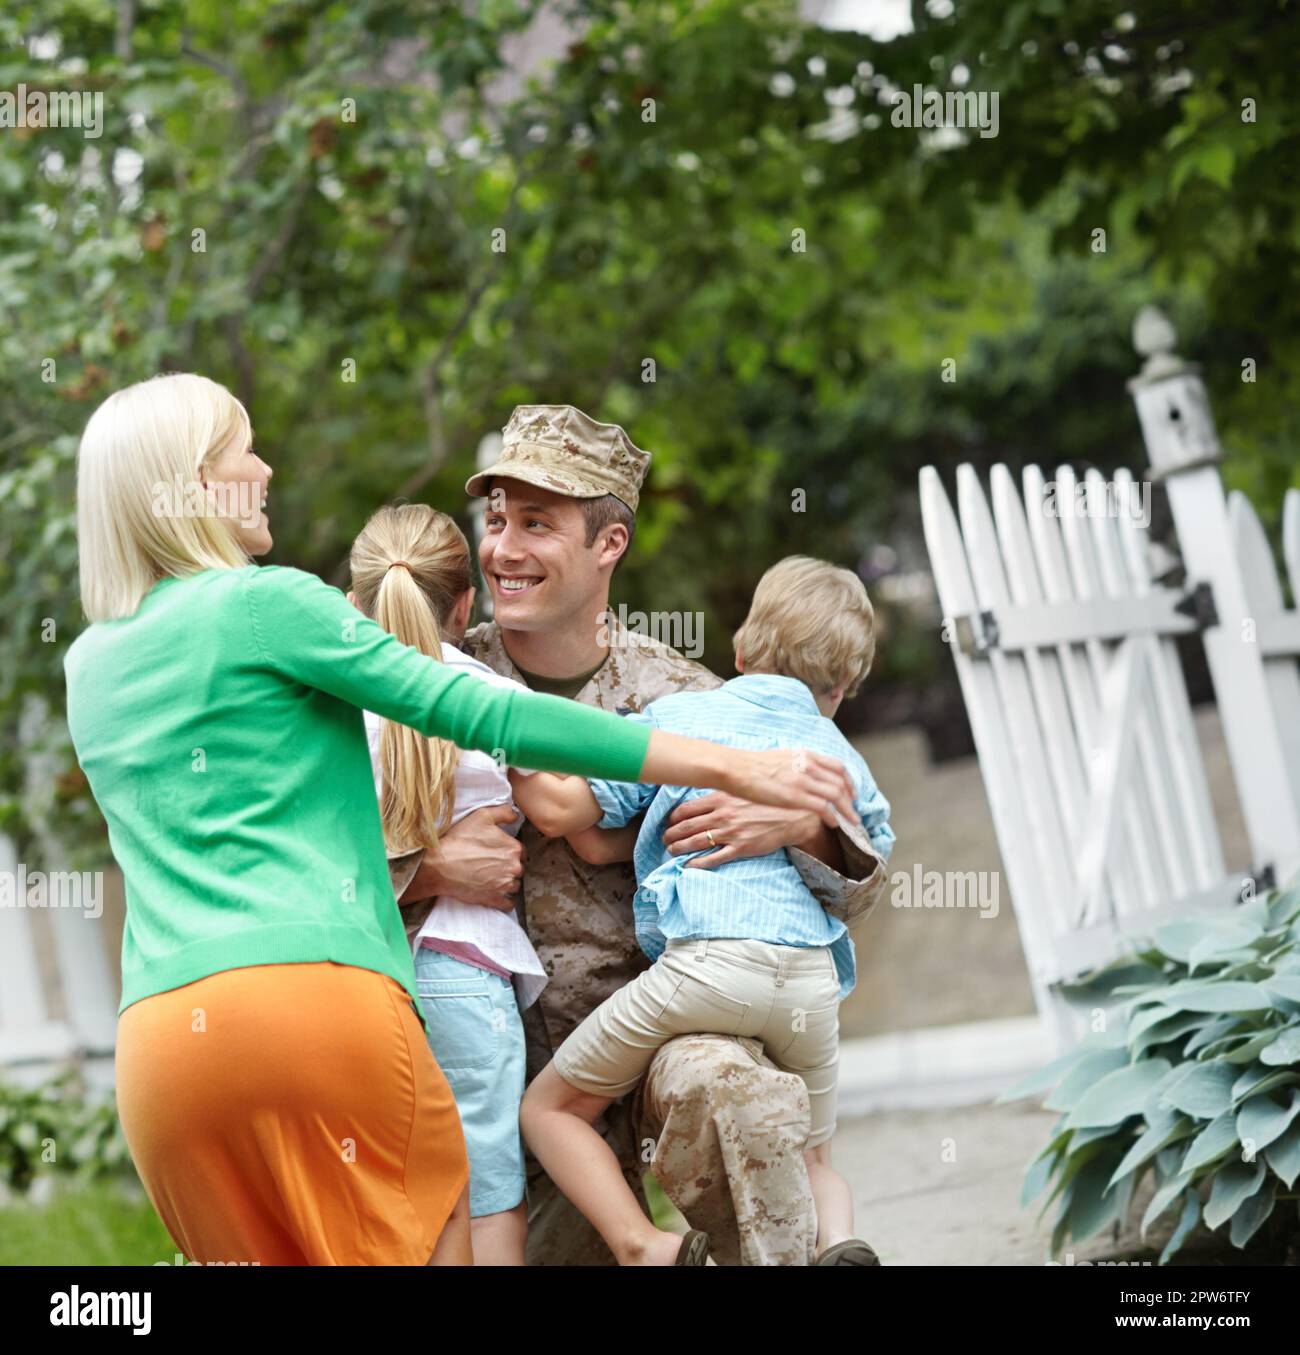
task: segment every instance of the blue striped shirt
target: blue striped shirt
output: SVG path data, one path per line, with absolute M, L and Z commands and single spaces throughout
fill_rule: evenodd
M 732 861 L 711 869 L 685 869 L 693 854 L 672 855 L 661 842 L 668 816 L 683 801 L 710 793 L 699 789 L 591 780 L 591 789 L 604 814 L 599 827 L 620 828 L 645 810 L 633 858 L 639 886 L 633 902 L 637 942 L 652 961 L 661 955 L 668 940 L 710 938 L 749 939 L 790 946 L 830 948 L 841 983 L 841 1000 L 853 989 L 856 975 L 853 943 L 843 922 L 827 913 L 810 892 L 784 849 L 759 857 Z M 653 702 L 641 713 L 625 717 L 667 731 L 745 749 L 806 748 L 841 758 L 855 785 L 855 806 L 874 849 L 887 859 L 895 839 L 888 822 L 890 810 L 866 764 L 830 719 L 821 715 L 809 687 L 795 679 L 767 673 L 738 676 L 712 691 L 672 693 Z

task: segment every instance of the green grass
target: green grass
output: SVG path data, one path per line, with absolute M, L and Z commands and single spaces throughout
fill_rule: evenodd
M 0 1208 L 0 1265 L 150 1265 L 162 1261 L 173 1263 L 177 1249 L 143 1193 L 128 1193 L 120 1184 L 104 1183 L 91 1185 L 62 1187 L 46 1204 L 19 1202 Z
M 50 1266 L 73 1265 L 105 1266 L 122 1265 L 152 1265 L 163 1260 L 174 1265 L 177 1249 L 143 1193 L 112 1182 L 87 1185 L 62 1184 L 47 1204 L 15 1203 L 0 1208 L 0 1266 L 23 1265 Z M 672 1228 L 680 1218 L 648 1172 L 644 1178 L 647 1196 L 657 1226 Z

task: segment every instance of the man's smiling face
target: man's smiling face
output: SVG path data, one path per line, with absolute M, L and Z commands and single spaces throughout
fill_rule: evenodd
M 581 501 L 510 478 L 493 478 L 490 488 L 479 552 L 480 565 L 492 596 L 495 619 L 504 630 L 541 631 L 590 610 L 593 627 L 606 601 L 610 569 L 601 569 L 602 542 L 586 545 L 586 520 Z

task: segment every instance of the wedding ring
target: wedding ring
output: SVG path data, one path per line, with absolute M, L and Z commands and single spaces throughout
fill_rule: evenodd
M 706 836 L 708 840 L 711 848 L 716 848 L 717 846 L 712 830 L 706 830 Z

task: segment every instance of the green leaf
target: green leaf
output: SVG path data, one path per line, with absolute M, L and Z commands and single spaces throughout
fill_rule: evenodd
M 1275 1040 L 1259 1053 L 1260 1062 L 1273 1066 L 1300 1063 L 1300 1026 L 1291 1026 L 1284 1029 Z
M 1191 1143 L 1181 1165 L 1181 1172 L 1191 1172 L 1215 1160 L 1237 1145 L 1236 1116 L 1232 1111 L 1228 1111 L 1218 1117 L 1203 1129 Z
M 1112 1176 L 1110 1184 L 1114 1185 L 1119 1179 L 1152 1157 L 1163 1148 L 1195 1132 L 1196 1122 L 1176 1112 L 1150 1122 L 1146 1129 L 1130 1148 Z
M 1206 961 L 1226 955 L 1248 945 L 1262 934 L 1262 927 L 1248 922 L 1238 917 L 1208 929 L 1202 923 L 1202 934 L 1189 949 L 1187 959 L 1189 969 L 1193 971 Z
M 1189 1192 L 1186 1201 L 1181 1219 L 1159 1257 L 1159 1264 L 1164 1265 L 1177 1252 L 1200 1218 L 1200 1202 L 1195 1192 Z
M 1237 1116 L 1237 1136 L 1244 1146 L 1258 1153 L 1281 1136 L 1290 1126 L 1300 1110 L 1300 1091 L 1293 1088 L 1288 1105 L 1281 1105 L 1268 1096 L 1256 1096 L 1244 1102 Z
M 1273 1005 L 1270 995 L 1256 983 L 1227 981 L 1220 983 L 1211 982 L 1176 986 L 1161 991 L 1160 999 L 1166 1006 L 1182 1010 L 1206 1012 L 1249 1012 L 1269 1009 Z
M 1143 1238 L 1154 1222 L 1172 1206 L 1187 1189 L 1191 1178 L 1180 1174 L 1156 1189 L 1142 1218 L 1140 1231 Z
M 1205 1224 L 1212 1230 L 1216 1229 L 1229 1219 L 1245 1200 L 1255 1193 L 1266 1175 L 1264 1163 L 1245 1164 L 1234 1161 L 1222 1167 L 1214 1176 L 1204 1213 Z
M 1033 1072 L 996 1098 L 995 1104 L 1003 1104 L 1033 1095 L 1042 1090 L 1053 1086 L 1076 1065 L 1093 1054 L 1102 1052 L 1114 1056 L 1115 1050 L 1100 1051 L 1094 1050 L 1085 1045 L 1070 1051 Z
M 1143 1012 L 1131 1023 L 1129 1035 L 1131 1051 L 1135 1059 L 1146 1053 L 1148 1049 L 1175 1039 L 1188 1032 L 1204 1026 L 1204 1016 L 1199 1013 L 1170 1013 L 1168 1008 L 1156 1007 L 1149 1010 L 1164 1015 L 1158 1022 L 1144 1024 L 1134 1037 L 1134 1029 L 1147 1013 Z M 1234 1018 L 1221 1018 L 1226 1021 Z
M 1269 1147 L 1265 1155 L 1268 1165 L 1290 1190 L 1300 1173 L 1300 1125 L 1293 1125 L 1286 1133 Z
M 1091 1049 L 1063 1079 L 1043 1102 L 1044 1108 L 1062 1111 L 1070 1111 L 1083 1094 L 1109 1074 L 1129 1066 L 1128 1052 L 1122 1048 L 1103 1049 Z
M 1086 1165 L 1076 1178 L 1069 1208 L 1070 1237 L 1075 1241 L 1085 1240 L 1116 1220 L 1124 1196 L 1117 1190 L 1111 1190 L 1110 1183 L 1118 1154 L 1104 1153 Z
M 1210 1120 L 1228 1110 L 1232 1102 L 1232 1090 L 1237 1075 L 1235 1067 L 1225 1062 L 1192 1064 L 1162 1089 L 1161 1100 L 1165 1105 L 1201 1119 Z
M 1279 974 L 1263 981 L 1260 986 L 1272 995 L 1278 996 L 1292 1002 L 1300 1002 L 1300 975 L 1294 974 Z
M 1294 1072 L 1271 1070 L 1261 1063 L 1256 1063 L 1239 1076 L 1233 1087 L 1233 1104 L 1238 1104 L 1248 1097 L 1258 1095 L 1272 1090 L 1279 1086 L 1292 1085 L 1300 1082 L 1300 1075 Z
M 1264 1185 L 1240 1206 L 1233 1215 L 1230 1230 L 1230 1239 L 1234 1246 L 1243 1249 L 1273 1211 L 1276 1192 L 1276 1182 L 1266 1181 Z
M 1026 1208 L 1044 1190 L 1057 1163 L 1056 1157 L 1041 1155 L 1027 1170 L 1023 1184 L 1020 1199 L 1020 1208 Z
M 1189 1056 L 1229 1034 L 1239 1025 L 1241 1018 L 1234 1014 L 1217 1018 L 1203 1025 L 1202 1029 L 1197 1036 L 1187 1042 L 1183 1052 Z M 1186 1019 L 1194 1019 L 1199 1022 L 1204 1019 L 1199 1013 Z
M 1229 1064 L 1238 1065 L 1251 1063 L 1273 1044 L 1276 1038 L 1276 1030 L 1265 1030 L 1221 1054 Z M 1211 1052 L 1207 1049 L 1206 1056 Z
M 1149 1095 L 1169 1072 L 1171 1065 L 1165 1059 L 1150 1059 L 1110 1072 L 1084 1093 L 1066 1119 L 1066 1127 L 1085 1128 L 1117 1124 L 1131 1115 L 1141 1112 Z

